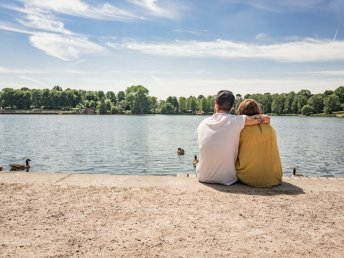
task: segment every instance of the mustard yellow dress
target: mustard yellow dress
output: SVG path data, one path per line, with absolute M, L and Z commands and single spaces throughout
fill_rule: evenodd
M 275 130 L 269 124 L 264 124 L 260 125 L 248 126 L 241 130 L 239 148 L 238 156 L 236 164 L 237 176 L 242 183 L 255 187 L 271 187 L 280 184 L 282 180 L 282 168 L 277 143 Z

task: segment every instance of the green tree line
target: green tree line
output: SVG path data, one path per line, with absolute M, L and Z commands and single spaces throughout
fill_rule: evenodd
M 84 108 L 93 108 L 100 114 L 168 114 L 197 113 L 208 114 L 213 112 L 214 102 L 214 97 L 201 95 L 197 96 L 182 97 L 170 96 L 164 100 L 159 100 L 155 97 L 149 95 L 149 90 L 140 84 L 128 87 L 125 91 L 113 92 L 76 90 L 68 88 L 64 90 L 59 86 L 55 86 L 51 89 L 35 89 L 23 88 L 19 89 L 7 88 L 3 88 L 0 93 L 0 105 L 1 109 L 48 110 L 80 110 Z M 309 115 L 315 113 L 322 113 L 331 114 L 332 112 L 344 110 L 344 86 L 340 86 L 335 91 L 327 90 L 323 93 L 317 94 L 313 94 L 308 90 L 302 90 L 298 92 L 293 92 L 277 94 L 263 93 L 265 94 L 248 94 L 243 97 L 239 94 L 236 95 L 235 110 L 243 99 L 251 98 L 256 100 L 261 106 L 264 113 L 272 113 L 280 115 L 285 114 L 300 114 Z

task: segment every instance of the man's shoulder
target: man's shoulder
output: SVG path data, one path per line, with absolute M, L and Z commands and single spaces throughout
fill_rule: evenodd
M 200 122 L 200 125 L 206 124 L 210 122 L 213 118 L 213 116 L 208 116 L 210 117 L 207 117 Z
M 198 132 L 203 129 L 207 127 L 211 118 L 212 117 L 208 117 L 204 119 L 200 122 L 200 123 L 197 128 L 197 132 Z
M 231 123 L 233 123 L 244 124 L 246 119 L 246 116 L 244 115 L 234 115 L 230 114 L 229 117 Z
M 232 123 L 241 123 L 245 121 L 246 117 L 245 115 L 241 115 L 223 114 L 219 114 L 215 113 L 215 114 L 202 120 L 200 124 L 214 124 L 221 123 L 221 125 L 224 121 L 228 121 Z
M 230 119 L 237 120 L 243 119 L 243 118 L 247 116 L 243 115 L 239 115 L 233 114 L 229 114 Z

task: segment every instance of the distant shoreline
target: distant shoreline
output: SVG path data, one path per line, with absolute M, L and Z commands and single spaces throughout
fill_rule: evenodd
M 84 114 L 83 114 L 78 111 L 72 110 L 8 110 L 0 109 L 0 115 L 55 115 L 86 115 Z M 332 114 L 327 114 L 323 113 L 317 114 L 312 114 L 308 116 L 297 114 L 268 114 L 271 116 L 284 116 L 291 117 L 289 116 L 298 117 L 331 117 L 344 118 L 344 111 L 338 111 L 340 112 L 335 112 Z M 144 115 L 195 115 L 208 116 L 213 114 L 194 113 L 190 113 L 168 114 L 164 114 L 156 113 L 154 114 L 141 114 Z M 105 114 L 108 115 L 138 115 L 136 114 L 125 113 L 123 114 Z M 91 114 L 94 115 L 100 115 L 98 114 Z M 92 115 L 90 114 L 85 114 L 88 115 Z
M 131 116 L 144 115 L 173 115 L 212 115 L 210 114 L 194 114 L 190 113 L 170 114 L 162 114 L 158 113 L 150 114 L 152 113 L 142 114 L 132 114 L 128 113 L 116 114 L 83 114 L 79 112 L 73 111 L 55 111 L 57 110 L 51 111 L 38 111 L 40 112 L 27 110 L 15 111 L 5 111 L 5 112 L 0 110 L 0 115 L 97 115 L 105 116 L 120 115 L 127 115 Z
M 9 111 L 6 111 L 0 110 L 0 114 L 9 115 L 17 115 L 15 114 L 21 115 L 25 114 L 30 115 L 61 115 L 59 114 L 67 115 L 65 114 L 74 115 L 79 115 L 80 113 L 73 111 L 39 111 L 39 112 L 28 110 Z

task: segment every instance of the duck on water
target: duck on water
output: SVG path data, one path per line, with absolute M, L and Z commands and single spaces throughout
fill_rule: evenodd
M 184 148 L 183 150 L 180 146 L 177 150 L 177 155 L 179 156 L 183 156 L 185 153 Z
M 194 168 L 196 168 L 196 166 L 199 161 L 196 154 L 195 156 L 194 154 L 194 158 L 192 162 Z
M 31 161 L 30 159 L 26 159 L 25 164 L 10 164 L 10 171 L 19 171 L 26 170 L 28 172 L 30 168 L 30 166 L 29 162 Z
M 293 176 L 301 177 L 305 176 L 296 172 L 296 168 L 293 168 L 293 173 L 292 171 Z

